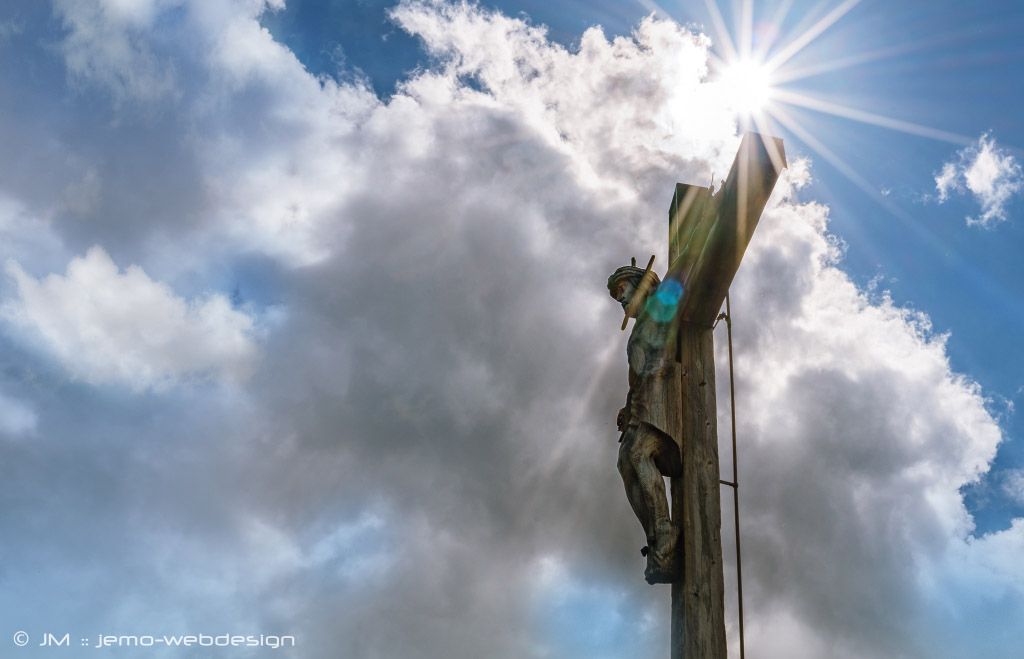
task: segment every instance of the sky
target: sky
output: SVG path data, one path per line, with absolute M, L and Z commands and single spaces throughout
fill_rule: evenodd
M 1024 354 L 1014 346 L 1024 331 L 1024 202 L 1020 4 L 854 0 L 743 2 L 456 2 L 445 0 L 11 0 L 0 7 L 0 573 L 0 644 L 6 657 L 84 656 L 99 635 L 225 634 L 296 638 L 295 648 L 217 647 L 222 657 L 656 657 L 668 654 L 668 588 L 643 582 L 642 536 L 616 473 L 615 415 L 627 391 L 621 310 L 604 288 L 612 269 L 653 253 L 664 273 L 668 207 L 674 183 L 721 181 L 746 129 L 782 136 L 789 161 L 732 286 L 742 518 L 746 650 L 754 657 L 1015 657 L 1024 637 L 1024 422 Z M 738 650 L 731 497 L 723 491 L 727 636 Z M 718 330 L 721 467 L 731 469 L 724 343 Z M 153 657 L 210 656 L 190 649 L 155 647 Z M 100 648 L 88 655 L 141 656 L 141 648 Z M 67 633 L 73 648 L 38 646 Z

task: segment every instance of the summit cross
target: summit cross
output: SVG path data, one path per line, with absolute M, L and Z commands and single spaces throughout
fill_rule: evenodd
M 725 659 L 724 579 L 721 540 L 720 485 L 733 487 L 738 527 L 738 485 L 735 475 L 732 481 L 720 480 L 716 408 L 713 329 L 748 244 L 780 174 L 787 165 L 782 139 L 746 132 L 727 179 L 717 192 L 712 188 L 677 183 L 669 211 L 669 266 L 661 284 L 654 273 L 631 266 L 620 268 L 609 280 L 609 292 L 622 303 L 628 317 L 637 317 L 629 340 L 630 392 L 617 424 L 623 432 L 618 463 L 630 501 L 647 534 L 648 582 L 671 583 L 671 659 Z M 671 476 L 671 521 L 668 517 L 662 475 Z M 741 648 L 742 654 L 742 604 L 740 600 Z

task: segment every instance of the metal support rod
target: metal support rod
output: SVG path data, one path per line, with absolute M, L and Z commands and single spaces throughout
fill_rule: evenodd
M 742 580 L 741 545 L 739 514 L 738 467 L 736 424 L 735 395 L 733 361 L 732 324 L 729 293 L 725 297 L 728 344 L 731 427 L 732 439 L 732 458 L 733 474 L 732 483 L 734 498 L 734 517 L 736 540 L 736 560 L 739 622 L 740 658 L 745 659 L 744 626 Z

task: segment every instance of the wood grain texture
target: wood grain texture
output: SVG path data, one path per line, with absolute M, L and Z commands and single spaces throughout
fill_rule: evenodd
M 724 613 L 724 579 L 721 542 L 720 482 L 712 325 L 720 309 L 766 203 L 786 162 L 782 140 L 753 133 L 745 134 L 727 180 L 717 194 L 705 187 L 677 184 L 669 213 L 669 267 L 665 279 L 674 278 L 684 286 L 671 338 L 677 365 L 672 377 L 676 378 L 678 414 L 665 414 L 680 426 L 678 434 L 673 434 L 681 446 L 682 476 L 671 479 L 672 518 L 682 531 L 678 560 L 682 566 L 682 578 L 672 585 L 671 659 L 725 659 L 727 655 Z
M 666 276 L 678 279 L 683 285 L 685 294 L 679 316 L 684 321 L 710 325 L 718 313 L 766 204 L 786 162 L 782 140 L 748 132 L 743 138 L 736 158 L 721 190 L 714 194 L 704 187 L 677 185 L 670 212 L 670 265 Z
M 684 323 L 679 327 L 679 385 L 682 402 L 682 476 L 672 479 L 672 515 L 683 531 L 679 549 L 683 580 L 672 585 L 671 659 L 724 659 L 727 655 L 724 616 L 724 582 L 721 542 L 721 524 L 713 342 L 712 329 Z

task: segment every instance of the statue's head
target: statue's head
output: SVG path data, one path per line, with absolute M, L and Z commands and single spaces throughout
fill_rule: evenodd
M 637 291 L 644 276 L 644 269 L 637 267 L 635 257 L 630 265 L 619 267 L 609 276 L 607 284 L 610 296 L 620 302 L 624 310 L 626 310 L 633 296 Z M 653 269 L 646 274 L 649 283 L 644 289 L 648 291 L 656 289 L 661 282 Z

